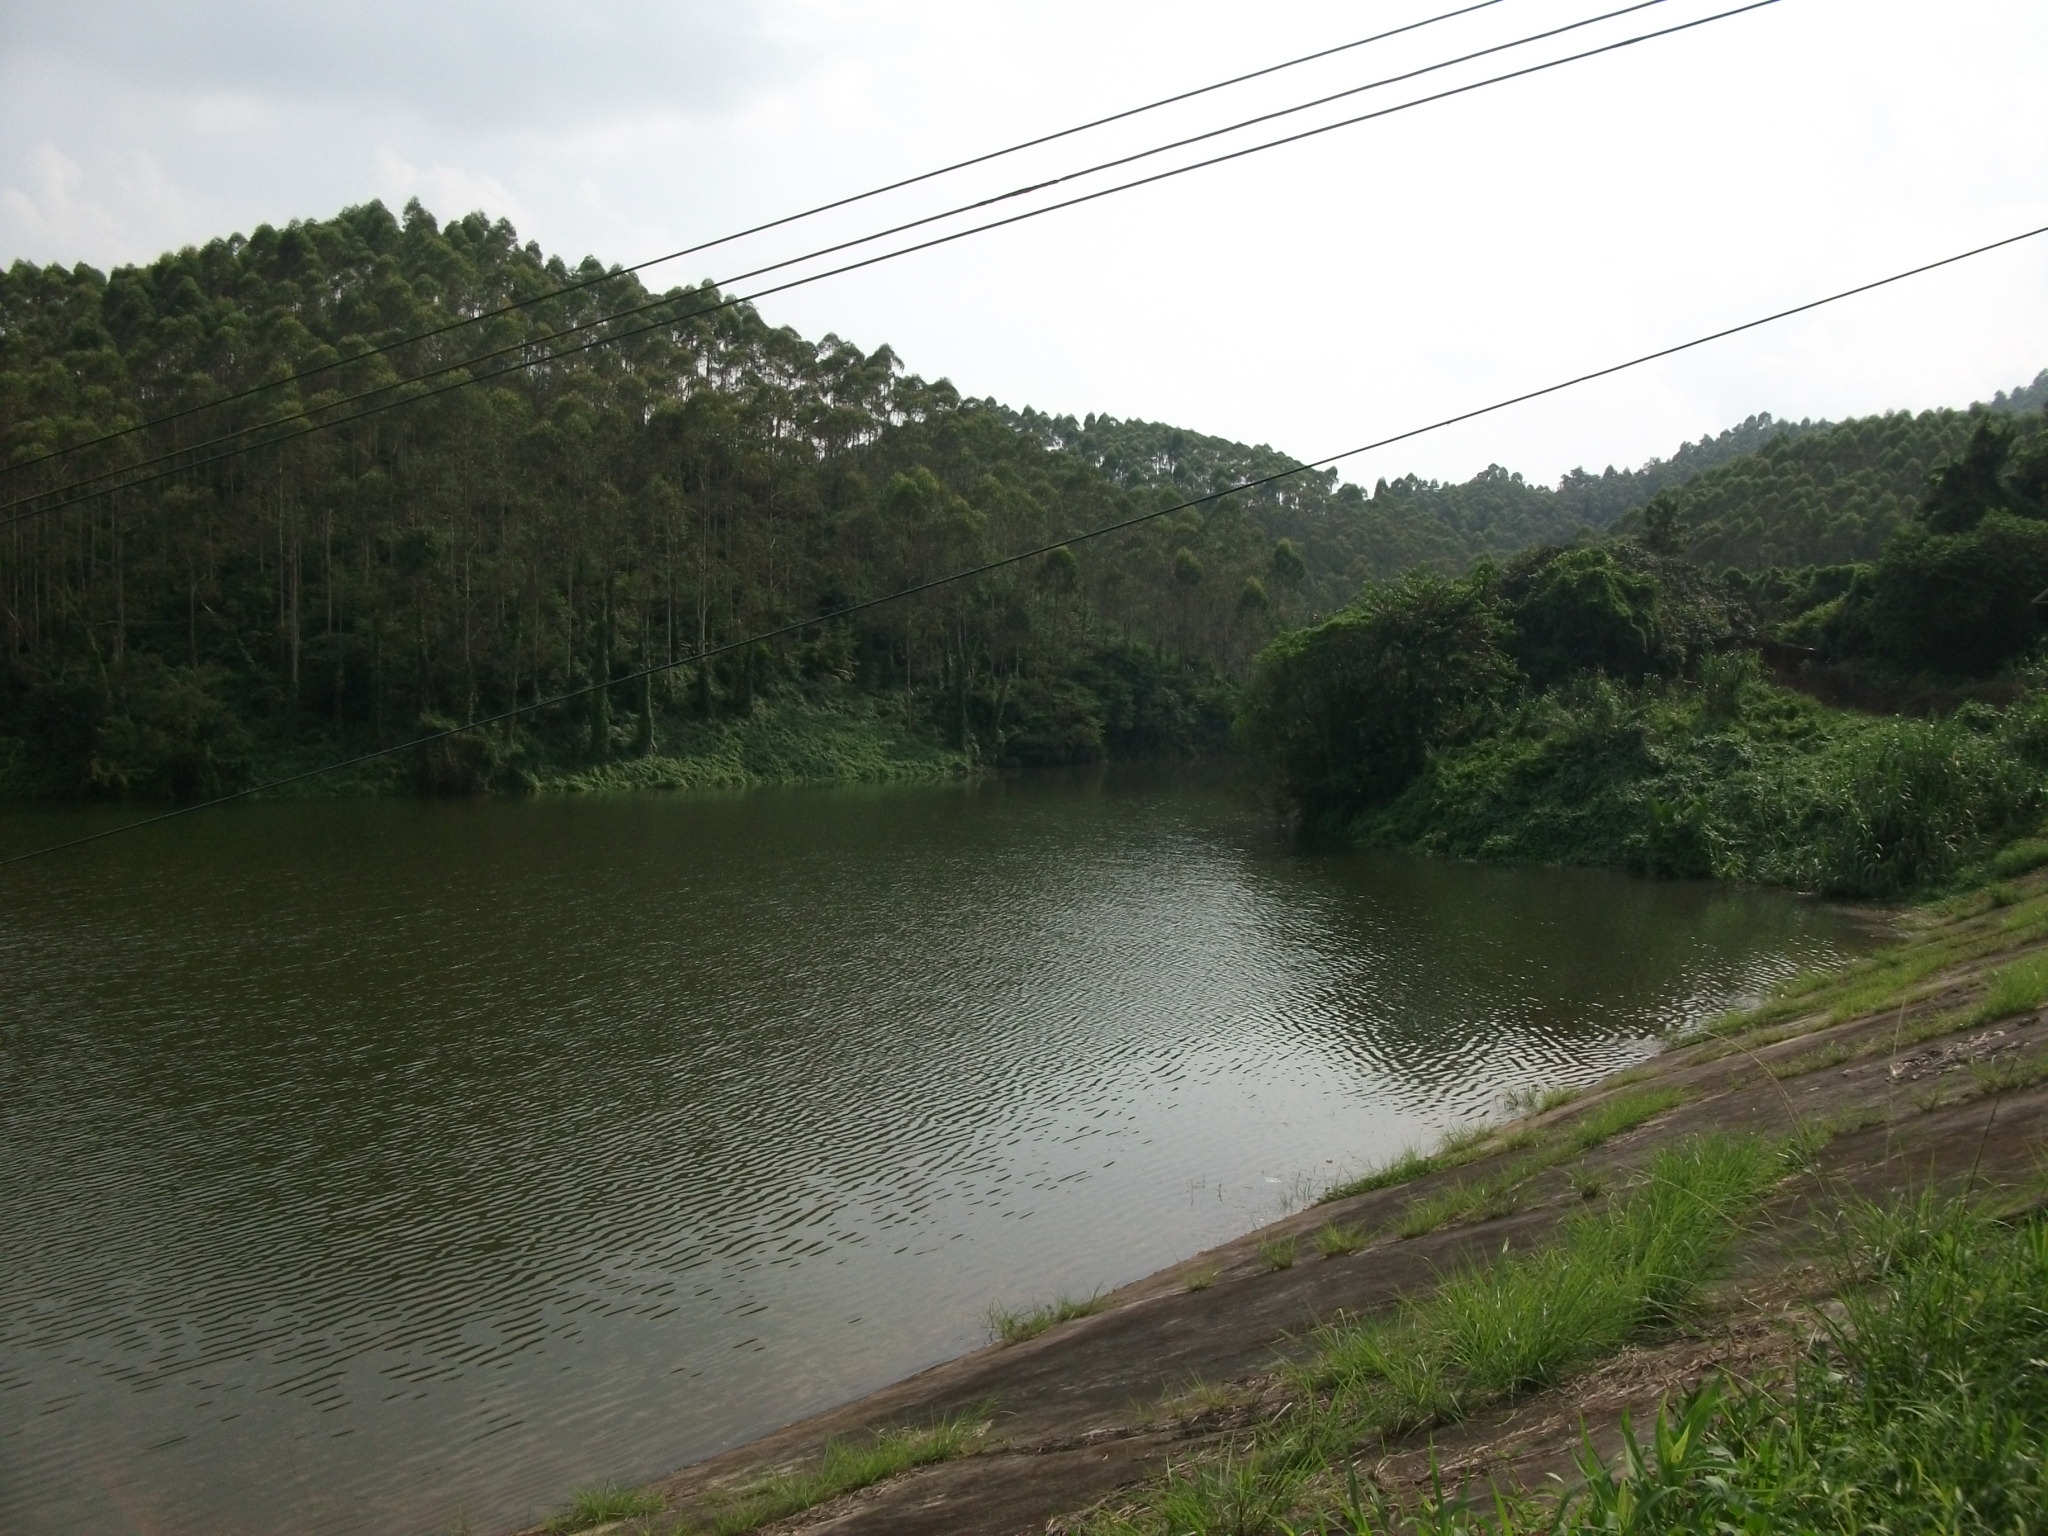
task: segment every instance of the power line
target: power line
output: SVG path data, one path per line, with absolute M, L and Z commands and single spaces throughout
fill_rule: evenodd
M 478 718 L 404 742 L 61 842 L 0 859 L 0 868 L 70 849 L 363 765 L 577 699 L 808 630 L 1041 557 L 1058 548 L 1089 542 L 1177 513 L 1284 480 L 1658 361 L 2047 234 L 2046 224 L 1759 317 L 1415 427 L 1336 453 L 970 567 L 699 651 L 674 661 L 657 664 Z
M 1459 8 L 1172 95 L 839 198 L 596 276 L 566 284 L 376 346 L 350 357 L 304 369 L 299 372 L 8 465 L 0 465 L 0 473 L 23 469 L 315 377 L 351 362 L 380 355 L 715 248 L 1137 116 L 1422 29 L 1501 4 L 1504 0 L 1478 0 Z
M 990 206 L 1280 118 L 1383 87 L 1401 83 L 1481 58 L 1574 31 L 1662 3 L 1668 0 L 1636 0 L 1622 8 L 1475 51 L 1253 117 L 1222 127 L 1102 162 L 1040 182 L 970 202 L 719 279 L 718 287 L 745 282 Z M 329 413 L 398 390 L 542 346 L 552 346 L 569 338 L 651 312 L 677 301 L 666 295 L 567 327 L 540 338 L 530 338 L 460 360 L 449 362 L 403 379 L 376 385 L 321 405 L 318 409 Z M 67 497 L 57 505 L 76 504 L 68 493 L 235 442 L 253 433 L 293 422 L 304 412 L 233 430 L 196 443 L 187 444 L 143 460 L 112 467 L 73 481 L 70 485 L 24 497 L 23 501 L 49 496 Z M 761 295 L 757 294 L 718 303 L 676 319 L 715 312 Z M 377 353 L 364 352 L 342 361 L 354 362 Z M 342 419 L 357 420 L 363 412 Z M 17 519 L 0 520 L 1 527 Z M 1184 169 L 1198 169 L 1208 161 Z M 817 277 L 837 275 L 830 271 Z
M 124 490 L 138 488 L 421 400 L 574 356 L 666 327 L 966 238 L 1346 128 L 1693 29 L 1780 3 L 1776 0 L 1751 0 L 1744 5 L 1309 129 L 959 230 L 736 296 L 509 365 L 482 376 L 470 376 L 343 415 L 304 424 L 270 438 L 99 489 L 82 488 L 231 441 L 249 432 L 292 423 L 300 418 L 284 418 L 90 477 L 57 491 L 38 493 L 9 504 L 10 515 L 0 518 L 0 528 Z M 553 340 L 677 303 L 666 296 L 540 340 L 524 342 L 320 407 L 324 411 L 521 352 Z M 769 272 L 825 253 L 817 252 L 741 276 Z M 46 495 L 63 498 L 18 512 L 11 509 Z M 871 236 L 826 250 L 867 243 Z

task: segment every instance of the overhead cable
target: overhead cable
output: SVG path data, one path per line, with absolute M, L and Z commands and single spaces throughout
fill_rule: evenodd
M 196 404 L 40 455 L 0 466 L 0 473 L 23 469 L 293 384 L 367 357 L 378 356 L 693 255 L 864 202 L 884 195 L 1264 77 L 1384 41 L 1502 4 L 1504 0 L 1480 0 L 1413 22 L 1184 91 L 874 187 L 632 264 L 568 283 L 372 347 L 347 358 L 315 365 L 207 402 Z
M 460 372 L 466 376 L 340 415 L 311 422 L 301 413 L 86 477 L 70 486 L 32 494 L 9 504 L 1 528 L 127 489 L 134 489 L 439 395 L 548 364 L 730 308 L 981 234 L 1333 132 L 1687 31 L 1781 3 L 1777 0 L 1750 0 L 1746 4 L 1343 119 L 933 237 L 661 318 L 537 356 L 515 358 L 559 339 L 678 304 L 677 296 L 664 296 L 548 337 L 525 341 L 316 407 L 323 413 L 437 377 Z M 742 280 L 895 233 L 892 229 L 740 275 Z M 273 426 L 290 428 L 258 442 L 240 443 L 200 459 L 171 463 Z M 508 365 L 479 376 L 467 372 L 477 364 L 515 357 Z M 159 465 L 172 466 L 109 486 L 95 484 Z M 60 498 L 35 507 L 24 504 L 49 497 Z M 932 222 L 927 218 L 899 228 Z
M 1108 160 L 1062 175 L 966 203 L 717 279 L 719 288 L 745 282 L 1014 199 L 1342 99 L 1437 72 L 1484 57 L 1588 27 L 1669 0 L 1634 0 L 1621 8 L 1397 74 L 1161 145 Z M 559 342 L 677 303 L 675 295 L 666 294 L 562 328 L 541 337 L 532 337 L 321 403 L 316 409 L 330 413 L 416 384 L 466 371 L 479 365 Z M 231 443 L 252 433 L 301 420 L 303 410 L 164 452 L 152 457 L 113 467 L 21 500 L 67 493 Z M 751 295 L 722 301 L 661 323 L 713 313 L 759 296 Z M 368 350 L 317 370 L 355 362 L 378 353 Z M 836 275 L 844 267 L 817 277 Z M 1198 169 L 1211 161 L 1182 169 Z

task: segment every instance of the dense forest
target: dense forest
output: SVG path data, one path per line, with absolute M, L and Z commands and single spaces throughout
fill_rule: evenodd
M 11 521 L 0 544 L 7 669 L 0 697 L 0 776 L 14 793 L 192 795 L 614 678 L 1287 465 L 1284 455 L 1139 422 L 1056 421 L 974 400 L 830 335 L 814 344 L 701 286 L 656 294 L 590 260 L 573 269 L 480 215 L 441 225 L 415 202 L 396 218 L 379 204 L 178 252 L 138 269 L 15 265 L 0 277 L 0 451 Z M 1447 570 L 1608 521 L 1642 489 L 1726 456 L 1727 441 L 1633 475 L 1575 476 L 1554 493 L 1495 469 L 1460 487 L 1405 480 L 1367 494 L 1324 474 L 1209 504 L 975 583 L 532 715 L 418 771 L 455 789 L 635 761 L 730 755 L 733 722 L 825 712 L 839 741 L 897 738 L 861 772 L 930 764 L 933 744 L 965 761 L 1046 762 L 1222 745 L 1233 680 L 1280 630 L 1341 607 L 1364 581 L 1421 564 Z M 610 344 L 558 356 L 567 346 L 631 330 Z M 404 342 L 479 314 L 483 324 Z
M 2037 417 L 2048 402 L 2048 369 L 2031 386 L 1998 395 L 1973 411 L 1901 412 L 1834 423 L 1770 424 L 1740 457 L 1732 455 L 1680 483 L 1657 487 L 1659 514 L 1676 522 L 1685 554 L 1704 565 L 1749 570 L 1864 561 L 1874 558 L 1892 532 L 1908 523 L 1934 468 L 1959 452 L 1981 414 Z M 1642 512 L 1620 523 L 1624 530 L 1641 527 Z M 1645 508 L 1650 496 L 1630 504 Z
M 2048 607 L 2048 418 L 1981 411 L 1951 456 L 1922 474 L 1918 496 L 1871 563 L 1712 576 L 1689 558 L 1668 498 L 1652 498 L 1633 535 L 1536 551 L 1453 578 L 1420 571 L 1369 589 L 1345 612 L 1283 636 L 1261 654 L 1245 700 L 1244 733 L 1313 833 L 1468 857 L 1606 864 L 1657 874 L 1751 879 L 1857 896 L 1887 896 L 1943 879 L 2010 836 L 2033 829 L 2048 806 Z M 1816 696 L 1858 685 L 1866 707 L 1845 711 Z
M 1684 444 L 1672 457 L 1631 470 L 1571 471 L 1552 489 L 1494 464 L 1467 482 L 1445 483 L 1409 476 L 1379 481 L 1370 494 L 1326 471 L 1246 494 L 1262 523 L 1295 543 L 1312 569 L 1311 605 L 1326 612 L 1349 603 L 1364 583 L 1420 566 L 1454 575 L 1474 562 L 1597 533 L 1655 494 L 1812 425 L 1780 423 L 1764 413 L 1720 434 Z M 1183 498 L 1271 474 L 1291 463 L 1286 455 L 1158 424 L 1101 417 L 1052 419 L 1028 410 L 1011 419 L 1048 446 L 1075 454 L 1124 488 L 1164 488 Z
M 386 341 L 605 274 L 593 261 L 573 270 L 478 215 L 441 226 L 415 203 L 399 219 L 373 203 L 328 220 L 259 231 L 112 273 L 17 264 L 0 281 L 0 391 L 10 502 L 273 420 L 309 425 L 395 396 L 370 392 L 484 353 L 532 347 L 650 301 L 661 324 L 624 340 L 14 523 L 0 543 L 7 671 L 0 716 L 15 785 L 33 792 L 202 793 L 245 779 L 261 765 L 400 740 L 425 724 L 495 712 L 778 626 L 1160 504 L 1017 432 L 1001 413 L 831 336 L 813 344 L 700 287 L 651 297 L 629 276 L 531 304 L 459 333 L 373 354 Z M 465 776 L 649 755 L 707 721 L 750 718 L 770 699 L 848 706 L 887 697 L 876 726 L 1013 762 L 1214 744 L 1228 727 L 1218 683 L 1296 611 L 1308 570 L 1242 506 L 1225 502 L 956 589 L 522 719 Z M 221 399 L 221 405 L 43 466 L 24 462 L 142 420 Z M 320 364 L 327 372 L 254 399 L 223 398 Z
M 0 277 L 0 615 L 0 793 L 192 797 L 585 688 L 583 696 L 376 771 L 370 786 L 465 790 L 525 783 L 669 783 L 932 772 L 1222 748 L 1254 657 L 1278 637 L 1346 610 L 1368 586 L 1417 569 L 1449 578 L 1538 549 L 1587 544 L 1618 525 L 1662 552 L 1755 571 L 1736 608 L 1835 642 L 1866 631 L 1870 572 L 1786 573 L 1773 562 L 1868 559 L 1977 419 L 2032 409 L 2048 378 L 1987 408 L 1830 425 L 1756 417 L 1635 470 L 1575 471 L 1553 489 L 1495 466 L 1459 485 L 1405 477 L 1364 490 L 1323 471 L 1191 507 L 978 579 L 694 663 L 699 652 L 1288 467 L 1284 454 L 1148 422 L 1019 412 L 907 372 L 892 352 L 775 328 L 705 285 L 654 292 L 589 258 L 573 268 L 480 214 L 441 224 L 415 202 L 397 216 L 374 202 L 327 219 L 258 230 L 111 272 L 17 262 Z M 1831 542 L 1807 537 L 1807 524 L 1854 529 Z

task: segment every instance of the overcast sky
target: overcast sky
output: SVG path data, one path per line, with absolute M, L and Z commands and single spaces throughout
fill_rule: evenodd
M 911 369 L 1020 406 L 1144 417 L 1317 456 L 2048 221 L 2048 6 L 2036 0 L 1783 0 L 1758 11 L 1347 129 L 761 301 L 771 321 L 896 348 Z M 564 256 L 627 263 L 1021 138 L 1450 8 L 1457 0 L 974 0 L 755 0 L 751 3 L 487 0 L 0 1 L 0 258 L 118 265 L 233 231 L 416 196 L 443 219 L 480 207 Z M 1796 418 L 1962 403 L 2026 382 L 2048 363 L 2048 237 L 1871 297 L 1344 465 L 1347 479 L 1407 472 L 1460 479 L 1495 461 L 1548 481 L 1575 464 L 1633 463 L 1761 409 Z M 1479 13 L 656 271 L 658 284 L 731 273 L 1105 158 L 1609 10 L 1628 0 L 1502 0 Z M 1287 121 L 1311 125 L 1725 9 L 1737 0 L 1664 0 L 1630 16 Z M 1277 125 L 1218 142 L 1228 149 L 1288 130 Z

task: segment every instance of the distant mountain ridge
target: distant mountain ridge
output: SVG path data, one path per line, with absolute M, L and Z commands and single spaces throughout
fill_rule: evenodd
M 1482 558 L 1501 558 L 1538 545 L 1571 541 L 1583 531 L 1600 532 L 1664 487 L 1685 481 L 1779 439 L 1814 429 L 1814 422 L 1782 423 L 1765 413 L 1631 470 L 1571 471 L 1554 490 L 1496 464 L 1461 484 L 1427 480 L 1414 475 L 1380 481 L 1370 493 L 1325 469 L 1244 493 L 1241 498 L 1261 524 L 1300 546 L 1310 569 L 1322 577 L 1319 607 L 1340 606 L 1360 584 L 1420 565 L 1454 573 Z M 1254 446 L 1161 423 L 1091 415 L 1083 419 L 1004 408 L 991 401 L 986 406 L 1049 449 L 1073 455 L 1125 490 L 1193 497 L 1282 471 L 1296 461 L 1266 444 Z
M 1982 403 L 1987 409 L 2019 414 L 2048 410 L 2048 369 L 2043 369 L 2030 384 L 2018 387 L 2009 395 L 2003 391 L 1998 392 L 1991 401 Z
M 1962 410 L 1886 414 L 1847 420 L 1782 420 L 1765 411 L 1632 469 L 1572 470 L 1549 488 L 1495 463 L 1463 483 L 1426 480 L 1413 474 L 1377 483 L 1370 494 L 1328 469 L 1242 494 L 1261 524 L 1299 544 L 1328 588 L 1323 606 L 1342 604 L 1343 590 L 1420 565 L 1451 572 L 1488 559 L 1617 527 L 1661 493 L 1677 494 L 1690 552 L 1705 563 L 1749 567 L 1868 559 L 1915 503 L 1933 466 L 1959 449 L 1973 412 L 2028 414 L 2048 407 L 2048 368 L 2031 382 Z M 1254 446 L 1161 423 L 1092 415 L 1082 419 L 1006 409 L 989 400 L 986 405 L 1049 449 L 1074 455 L 1122 488 L 1196 496 L 1283 470 L 1294 460 L 1267 445 Z
M 1961 451 L 1977 421 L 1987 414 L 2034 416 L 2048 406 L 2048 369 L 2029 384 L 1966 408 L 1888 413 L 1843 421 L 1806 423 L 1773 436 L 1753 452 L 1721 462 L 1661 492 L 1675 516 L 1683 552 L 1703 565 L 1751 570 L 1874 560 L 1887 538 L 1919 508 L 1932 470 Z M 1615 522 L 1625 532 L 1637 525 L 1640 509 L 1632 509 Z

